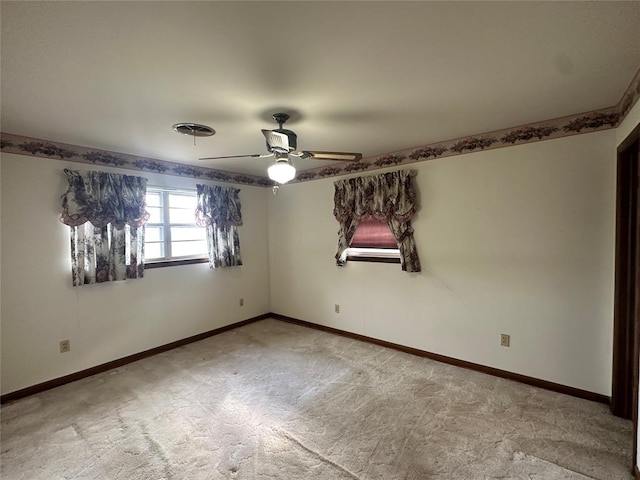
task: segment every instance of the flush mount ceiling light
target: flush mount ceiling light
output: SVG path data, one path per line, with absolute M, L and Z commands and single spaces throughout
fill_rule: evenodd
M 289 160 L 288 154 L 284 153 L 276 153 L 276 163 L 268 168 L 268 175 L 270 179 L 280 184 L 284 184 L 295 178 L 296 170 Z
M 173 130 L 179 133 L 193 136 L 194 142 L 194 146 L 196 142 L 196 137 L 206 137 L 214 135 L 216 133 L 214 129 L 208 126 L 200 124 L 194 123 L 177 123 L 172 126 Z

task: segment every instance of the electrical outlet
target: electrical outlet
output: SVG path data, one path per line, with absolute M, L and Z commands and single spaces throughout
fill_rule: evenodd
M 338 314 L 340 313 L 340 306 L 339 304 L 335 304 L 334 308 L 334 312 Z
M 500 343 L 500 345 L 506 347 L 510 347 L 510 335 L 505 334 L 501 334 Z
M 60 342 L 60 353 L 65 353 L 70 351 L 70 341 L 68 340 L 64 340 Z
M 239 300 L 239 306 L 242 307 L 244 306 L 244 300 L 245 299 L 241 298 Z

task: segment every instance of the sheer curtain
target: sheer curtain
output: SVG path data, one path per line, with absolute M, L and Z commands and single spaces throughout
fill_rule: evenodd
M 207 229 L 207 239 L 210 268 L 242 266 L 238 228 L 243 224 L 241 212 L 241 204 L 238 196 L 240 189 L 229 187 L 203 185 L 197 184 L 197 193 L 196 224 Z
M 147 179 L 140 177 L 93 171 L 75 171 L 64 169 L 69 185 L 67 192 L 62 196 L 62 212 L 60 220 L 71 228 L 71 245 L 72 277 L 74 286 L 143 277 L 144 269 L 144 224 L 149 216 L 145 206 L 146 185 Z
M 338 250 L 335 256 L 337 265 L 341 266 L 346 263 L 347 251 L 352 242 L 357 227 L 362 218 L 370 216 L 387 222 L 400 250 L 402 270 L 409 272 L 420 272 L 421 268 L 411 225 L 411 220 L 417 209 L 416 196 L 412 181 L 417 172 L 404 170 L 370 176 L 362 176 L 334 182 L 334 215 L 340 226 L 338 234 Z

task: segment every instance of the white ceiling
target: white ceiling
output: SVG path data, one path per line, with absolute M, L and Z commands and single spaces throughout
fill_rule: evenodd
M 265 150 L 261 128 L 277 128 L 270 115 L 280 110 L 293 114 L 287 127 L 297 132 L 301 149 L 362 152 L 367 157 L 435 142 L 608 107 L 616 105 L 640 66 L 640 2 L 305 2 L 19 2 L 1 1 L 1 128 L 3 132 L 89 147 L 264 176 L 269 159 L 239 159 L 201 162 L 197 157 L 261 153 Z M 196 141 L 170 129 L 177 121 L 209 124 L 218 134 Z M 318 161 L 297 162 L 299 170 L 319 166 Z

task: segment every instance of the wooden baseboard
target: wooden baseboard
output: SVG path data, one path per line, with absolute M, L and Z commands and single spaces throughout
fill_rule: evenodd
M 523 375 L 462 360 L 382 340 L 366 336 L 289 317 L 280 314 L 272 313 L 271 317 L 278 320 L 327 332 L 378 345 L 460 367 L 477 371 L 499 377 L 520 382 L 526 384 L 552 391 L 610 405 L 610 397 L 592 392 Z
M 176 348 L 243 326 L 252 323 L 271 317 L 271 314 L 264 314 L 242 321 L 238 322 L 179 340 L 99 365 L 77 372 L 5 394 L 0 396 L 0 403 L 2 404 L 32 395 L 106 371 Z
M 610 404 L 610 398 L 607 396 L 547 381 L 454 358 L 358 334 L 297 319 L 274 313 L 268 313 L 186 338 L 96 366 L 19 390 L 0 396 L 0 403 L 5 403 L 35 394 L 115 368 L 179 347 L 258 321 L 268 318 L 272 318 L 282 321 L 335 334 L 389 348 L 460 367 L 523 383 L 552 391 L 606 404 Z M 636 478 L 640 480 L 640 476 L 636 473 Z

